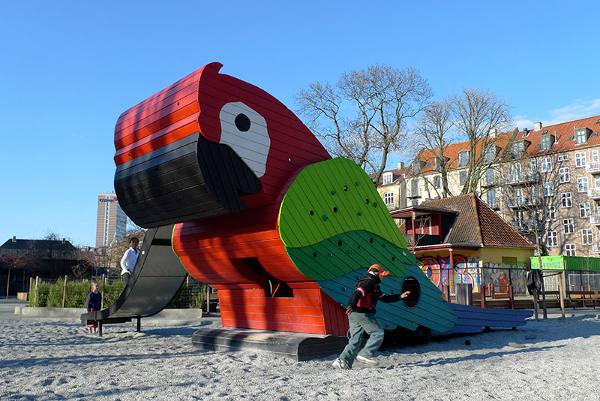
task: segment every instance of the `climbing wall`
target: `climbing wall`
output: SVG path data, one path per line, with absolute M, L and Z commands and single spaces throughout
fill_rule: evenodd
M 366 267 L 377 262 L 392 274 L 381 282 L 385 293 L 399 293 L 404 289 L 411 289 L 413 295 L 408 300 L 390 304 L 379 303 L 378 308 L 378 317 L 386 329 L 393 329 L 400 326 L 414 331 L 420 325 L 442 333 L 450 330 L 456 323 L 456 315 L 443 300 L 441 292 L 432 284 L 418 267 L 416 259 L 406 248 L 405 241 L 368 176 L 352 161 L 342 158 L 337 158 L 308 166 L 300 172 L 288 189 L 281 205 L 278 223 L 280 235 L 290 258 L 301 273 L 317 282 L 323 291 L 337 302 L 346 304 L 354 289 L 357 279 L 366 274 Z

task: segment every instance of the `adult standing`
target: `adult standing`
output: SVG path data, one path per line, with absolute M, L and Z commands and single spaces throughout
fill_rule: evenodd
M 122 269 L 121 276 L 125 281 L 128 281 L 135 269 L 136 264 L 139 254 L 139 248 L 138 250 L 139 243 L 139 239 L 136 237 L 132 237 L 129 242 L 130 247 L 126 250 L 121 260 L 120 264 Z

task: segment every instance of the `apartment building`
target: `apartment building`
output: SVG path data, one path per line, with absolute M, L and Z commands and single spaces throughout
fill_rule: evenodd
M 404 163 L 400 162 L 395 169 L 385 171 L 377 184 L 377 189 L 384 202 L 389 210 L 395 210 L 407 207 L 407 187 L 406 189 L 407 178 L 411 175 L 409 166 L 405 166 Z
M 119 205 L 116 194 L 114 193 L 103 193 L 98 195 L 97 212 L 96 243 L 96 248 L 107 247 L 114 239 L 118 239 L 124 236 L 126 232 L 127 217 Z
M 600 115 L 587 118 L 546 126 L 537 122 L 532 130 L 516 130 L 492 135 L 493 140 L 486 143 L 485 148 L 476 148 L 474 156 L 483 160 L 479 182 L 476 192 L 487 204 L 523 234 L 535 242 L 533 237 L 543 231 L 542 239 L 550 255 L 585 256 L 600 256 Z M 398 189 L 398 204 L 416 206 L 427 200 L 460 195 L 468 174 L 470 154 L 468 141 L 449 145 L 444 150 L 449 194 L 444 194 L 439 166 L 439 157 L 431 150 L 423 150 L 404 175 L 404 184 L 400 178 L 392 184 L 397 187 L 404 185 L 406 198 L 402 198 L 403 192 Z M 380 191 L 384 195 L 393 191 L 381 184 Z M 544 215 L 543 224 L 539 222 L 539 215 Z

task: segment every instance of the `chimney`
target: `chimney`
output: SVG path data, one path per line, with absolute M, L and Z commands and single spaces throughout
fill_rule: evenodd
M 397 167 L 399 170 L 404 168 L 404 163 L 402 162 L 398 162 Z
M 542 129 L 542 122 L 536 122 L 535 124 L 534 122 L 534 126 L 533 130 L 538 131 Z
M 17 241 L 16 236 L 13 236 L 12 239 L 12 243 L 16 243 Z

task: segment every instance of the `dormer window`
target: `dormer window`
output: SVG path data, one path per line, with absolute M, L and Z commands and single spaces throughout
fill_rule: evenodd
M 545 133 L 543 134 L 542 134 L 540 146 L 542 150 L 550 150 L 554 142 L 554 136 L 550 134 L 546 133 Z
M 490 163 L 494 161 L 496 157 L 497 150 L 495 145 L 491 144 L 490 144 L 486 146 L 484 156 L 484 160 L 486 163 Z
M 583 144 L 587 142 L 588 138 L 588 130 L 587 128 L 584 128 L 580 129 L 576 129 L 575 132 L 575 140 L 577 144 Z
M 513 160 L 516 159 L 520 159 L 523 155 L 525 151 L 526 145 L 526 141 L 521 140 L 514 143 L 513 143 L 511 150 L 511 156 Z
M 393 173 L 391 172 L 384 172 L 383 175 L 383 180 L 382 184 L 384 185 L 388 185 L 392 183 L 393 179 Z
M 463 151 L 459 152 L 459 167 L 466 167 L 468 163 L 469 157 L 469 152 L 467 151 Z

